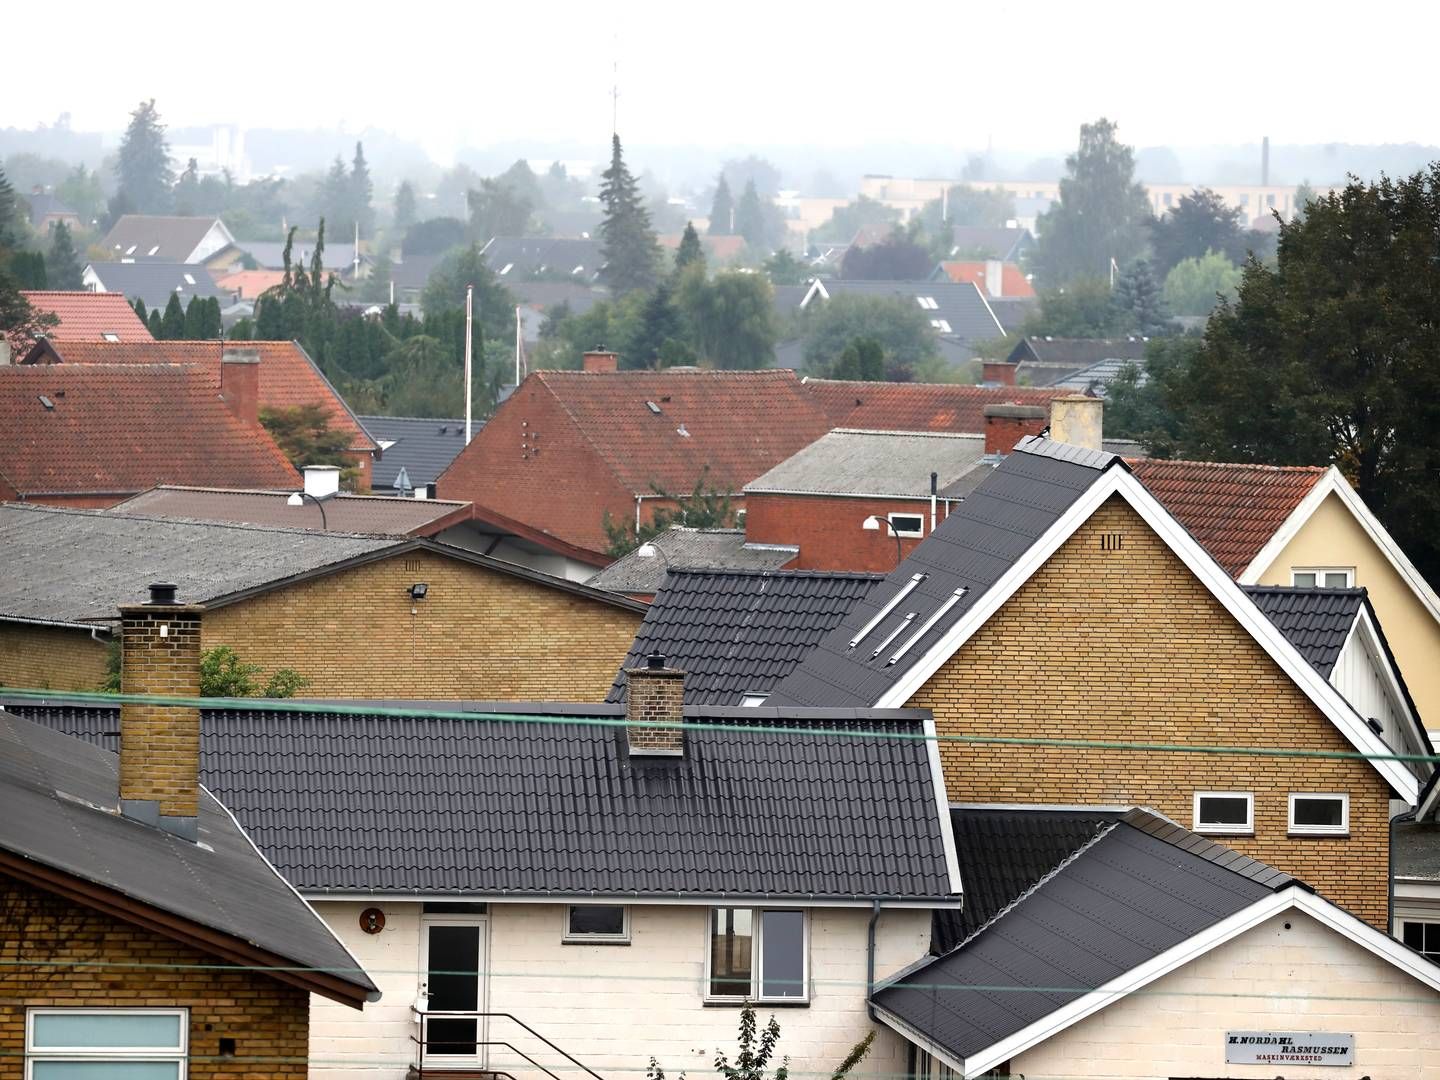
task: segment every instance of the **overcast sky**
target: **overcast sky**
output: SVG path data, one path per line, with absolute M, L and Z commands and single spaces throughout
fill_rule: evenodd
M 1139 146 L 1254 142 L 1267 133 L 1277 142 L 1440 143 L 1432 76 L 1440 7 L 1427 3 L 1344 5 L 1334 2 L 1233 3 L 1026 1 L 726 3 L 536 2 L 273 3 L 174 5 L 75 0 L 62 6 L 67 32 L 41 46 L 7 49 L 0 125 L 28 128 L 69 111 L 76 129 L 119 131 L 137 100 L 152 97 L 171 126 L 229 121 L 248 127 L 378 127 L 419 141 L 441 162 L 459 146 L 528 139 L 602 141 L 610 130 L 612 65 L 618 63 L 620 134 L 631 143 L 718 146 L 793 144 L 845 146 L 897 141 L 1029 153 L 1072 147 L 1080 123 L 1104 114 L 1120 122 L 1122 139 Z M 32 5 L 6 19 L 12 31 L 46 16 Z

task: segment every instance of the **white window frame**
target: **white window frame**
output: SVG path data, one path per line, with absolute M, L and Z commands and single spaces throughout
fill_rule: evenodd
M 894 535 L 905 538 L 920 538 L 924 536 L 925 516 L 924 512 L 890 512 L 886 516 Z M 900 529 L 895 522 L 896 517 L 907 518 L 916 518 L 919 522 L 919 528 L 914 530 L 906 529 Z
M 755 691 L 742 693 L 741 707 L 757 707 L 762 706 L 769 696 L 769 692 Z
M 1397 920 L 1399 924 L 1399 932 L 1393 935 L 1404 944 L 1404 932 L 1407 925 L 1412 923 L 1422 927 L 1440 925 L 1440 921 L 1432 918 L 1400 916 Z M 1440 953 L 1427 952 L 1423 948 L 1419 949 L 1406 945 L 1421 955 L 1434 960 L 1440 960 Z M 1422 930 L 1422 946 L 1423 944 L 1423 928 Z
M 186 1080 L 188 1069 L 189 1009 L 184 1007 L 170 1008 L 154 1008 L 136 1007 L 113 1008 L 28 1007 L 26 1011 L 25 1030 L 25 1079 L 31 1080 L 35 1063 L 132 1062 L 151 1062 L 163 1064 L 177 1064 L 177 1080 Z M 49 1015 L 78 1016 L 174 1016 L 180 1018 L 178 1046 L 166 1048 L 142 1047 L 101 1047 L 37 1048 L 34 1043 L 34 1022 L 36 1017 Z
M 1207 790 L 1194 792 L 1192 811 L 1192 831 L 1202 834 L 1240 836 L 1254 835 L 1254 793 L 1247 791 L 1223 791 Z M 1242 826 L 1226 823 L 1204 824 L 1201 819 L 1201 801 L 1208 798 L 1244 798 L 1247 806 L 1247 820 Z
M 704 1002 L 720 1004 L 740 1004 L 748 1002 L 777 1005 L 806 1006 L 810 1005 L 811 979 L 811 910 L 803 908 L 720 904 L 704 908 Z M 786 997 L 762 997 L 759 992 L 764 983 L 762 962 L 763 954 L 763 916 L 768 911 L 799 911 L 802 916 L 802 995 Z M 750 972 L 750 993 L 742 995 L 717 995 L 711 993 L 712 965 L 712 930 L 715 910 L 750 910 L 752 917 L 751 965 Z
M 562 944 L 582 944 L 627 945 L 631 944 L 631 909 L 629 905 L 607 904 L 564 904 L 562 908 Z M 572 931 L 570 921 L 571 910 L 579 907 L 620 907 L 622 911 L 622 931 L 617 934 L 593 933 L 583 933 Z
M 1349 815 L 1350 807 L 1348 793 L 1338 792 L 1290 792 L 1288 799 L 1288 812 L 1287 821 L 1289 834 L 1299 836 L 1348 836 L 1350 829 Z M 1298 799 L 1338 799 L 1341 803 L 1341 825 L 1335 826 L 1297 825 L 1295 818 L 1295 807 Z
M 1353 588 L 1355 579 L 1355 568 L 1334 566 L 1328 567 L 1300 566 L 1291 568 L 1291 587 L 1335 588 L 1339 587 Z M 1346 578 L 1346 584 L 1342 586 L 1328 586 L 1323 583 L 1325 575 L 1337 573 L 1344 574 Z M 1316 586 L 1296 586 L 1296 577 L 1301 574 L 1313 574 L 1316 579 Z

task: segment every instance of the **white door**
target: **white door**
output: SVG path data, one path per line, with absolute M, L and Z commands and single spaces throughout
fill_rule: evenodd
M 424 1059 L 426 1064 L 483 1068 L 486 1058 L 484 1042 L 488 1025 L 478 1014 L 486 1009 L 486 920 L 482 916 L 423 916 L 422 921 L 421 962 L 421 992 L 427 1003 L 422 1037 L 426 1040 Z

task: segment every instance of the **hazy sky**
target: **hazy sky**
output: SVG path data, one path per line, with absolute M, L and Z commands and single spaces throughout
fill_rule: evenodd
M 1218 2 L 915 2 L 533 3 L 316 3 L 310 0 L 176 6 L 143 0 L 130 6 L 71 0 L 63 19 L 79 31 L 53 39 L 53 47 L 8 49 L 0 126 L 30 127 L 69 111 L 76 129 L 120 130 L 136 100 L 152 97 L 171 126 L 230 121 L 244 126 L 382 128 L 419 141 L 442 162 L 459 146 L 528 139 L 603 141 L 610 129 L 612 64 L 618 65 L 620 134 L 630 142 L 704 146 L 829 145 L 904 142 L 1022 152 L 1073 146 L 1079 123 L 1104 114 L 1120 122 L 1123 139 L 1138 146 L 1252 142 L 1267 133 L 1278 142 L 1440 142 L 1432 76 L 1440 5 Z M 32 6 L 8 19 L 13 30 L 42 15 Z

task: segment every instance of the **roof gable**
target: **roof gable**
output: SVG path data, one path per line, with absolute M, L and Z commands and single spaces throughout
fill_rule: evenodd
M 22 294 L 37 311 L 57 315 L 59 324 L 46 329 L 45 336 L 52 341 L 86 340 L 103 341 L 108 333 L 123 341 L 150 341 L 153 337 L 124 296 L 116 293 L 99 293 L 87 291 L 40 291 L 26 290 Z
M 101 243 L 118 260 L 124 258 L 165 260 L 188 263 L 218 225 L 220 231 L 220 241 L 215 248 L 234 241 L 219 218 L 200 216 L 175 216 L 127 214 L 121 216 Z
M 298 474 L 263 428 L 242 422 L 219 397 L 218 377 L 194 365 L 104 365 L 0 366 L 0 458 L 6 478 L 21 496 L 76 494 L 128 495 L 167 482 L 253 487 L 294 486 Z
M 1328 680 L 1365 602 L 1364 590 L 1246 586 L 1244 591 L 1302 654 Z
M 1028 437 L 929 538 L 925 540 L 774 692 L 777 702 L 892 707 L 904 704 L 1112 495 L 1122 498 L 1241 627 L 1287 675 L 1357 751 L 1373 756 L 1371 766 L 1405 799 L 1413 803 L 1419 784 L 1386 744 L 1143 485 L 1113 456 Z

